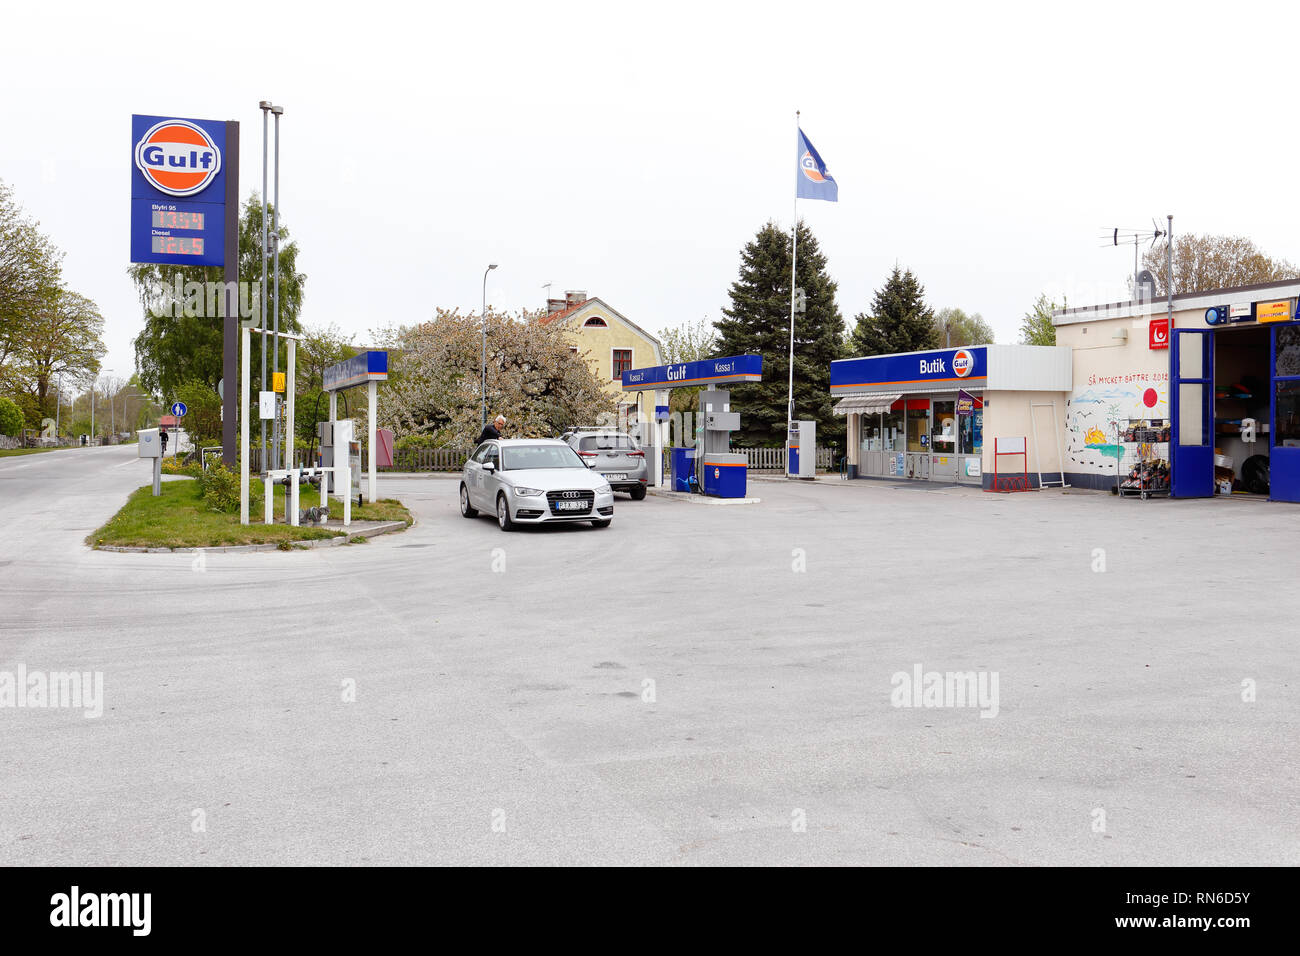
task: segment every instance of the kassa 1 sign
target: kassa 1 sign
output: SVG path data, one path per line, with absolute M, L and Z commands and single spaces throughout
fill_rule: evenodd
M 1168 349 L 1170 341 L 1169 332 L 1169 318 L 1152 318 L 1149 324 L 1149 350 Z
M 213 266 L 224 265 L 224 241 L 226 206 L 226 122 L 141 115 L 132 116 L 131 262 Z

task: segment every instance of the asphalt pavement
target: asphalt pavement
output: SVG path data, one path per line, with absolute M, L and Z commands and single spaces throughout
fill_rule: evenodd
M 663 498 L 619 499 L 610 529 L 571 526 L 502 534 L 491 520 L 459 517 L 454 479 L 380 479 L 381 495 L 400 497 L 418 518 L 413 529 L 342 549 L 244 554 L 128 554 L 91 551 L 82 541 L 149 478 L 132 445 L 0 459 L 0 680 L 5 673 L 101 673 L 102 716 L 67 708 L 0 706 L 0 864 L 907 864 L 960 865 L 1300 864 L 1300 666 L 1295 559 L 1300 507 L 1241 501 L 1139 501 L 1052 492 L 1012 495 L 884 482 L 762 483 L 755 506 L 707 509 Z M 921 672 L 996 674 L 997 706 L 900 706 L 899 678 Z

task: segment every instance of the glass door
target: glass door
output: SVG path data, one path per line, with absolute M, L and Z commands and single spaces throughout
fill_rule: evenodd
M 931 451 L 931 479 L 956 482 L 958 469 L 957 444 L 957 419 L 955 398 L 943 398 L 933 401 L 932 411 L 930 447 Z
M 1272 330 L 1271 357 L 1271 385 L 1269 487 L 1271 500 L 1300 502 L 1300 324 L 1276 325 Z
M 905 477 L 917 479 L 928 479 L 930 459 L 930 399 L 906 399 L 906 458 Z
M 1175 330 L 1173 334 L 1171 362 L 1171 390 L 1172 432 L 1171 437 L 1172 495 L 1179 498 L 1208 497 L 1214 495 L 1213 400 L 1213 333 L 1207 330 Z

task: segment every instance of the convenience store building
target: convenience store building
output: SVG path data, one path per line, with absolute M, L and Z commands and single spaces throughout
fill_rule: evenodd
M 998 470 L 1028 471 L 1030 484 L 1058 479 L 1064 467 L 1064 434 L 1061 428 L 1072 387 L 1073 350 L 1064 346 L 986 345 L 845 359 L 831 363 L 830 390 L 836 401 L 834 412 L 847 416 L 847 468 L 849 477 L 948 482 L 991 488 L 994 469 L 994 439 L 1002 439 L 1001 447 L 1024 447 L 1026 458 L 1000 460 Z

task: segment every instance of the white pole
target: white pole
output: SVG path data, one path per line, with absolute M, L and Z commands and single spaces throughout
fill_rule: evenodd
M 250 334 L 249 329 L 241 324 L 241 405 L 240 426 L 241 436 L 240 461 L 241 525 L 249 525 L 249 414 Z
M 377 398 L 377 382 L 371 379 L 368 383 L 368 438 L 369 452 L 367 502 L 375 503 L 377 491 L 377 412 L 376 408 Z
M 329 419 L 331 431 L 332 451 L 333 457 L 332 464 L 337 466 L 339 452 L 338 445 L 334 438 L 333 426 L 337 419 L 338 391 L 330 391 L 329 396 Z M 323 482 L 328 484 L 328 489 L 336 494 L 338 490 L 336 472 L 331 471 Z M 323 501 L 322 505 L 327 505 L 327 501 Z
M 292 468 L 296 466 L 294 458 L 295 437 L 296 353 L 296 339 L 290 338 L 288 342 L 288 352 L 286 372 L 286 420 L 285 455 L 286 467 Z
M 797 188 L 794 203 L 794 221 L 792 229 L 792 275 L 790 317 L 789 380 L 787 415 L 786 464 L 787 475 L 790 471 L 789 436 L 793 421 L 793 365 L 795 302 L 797 279 L 797 229 L 798 225 L 797 208 Z M 796 132 L 798 145 L 800 112 L 796 110 Z

